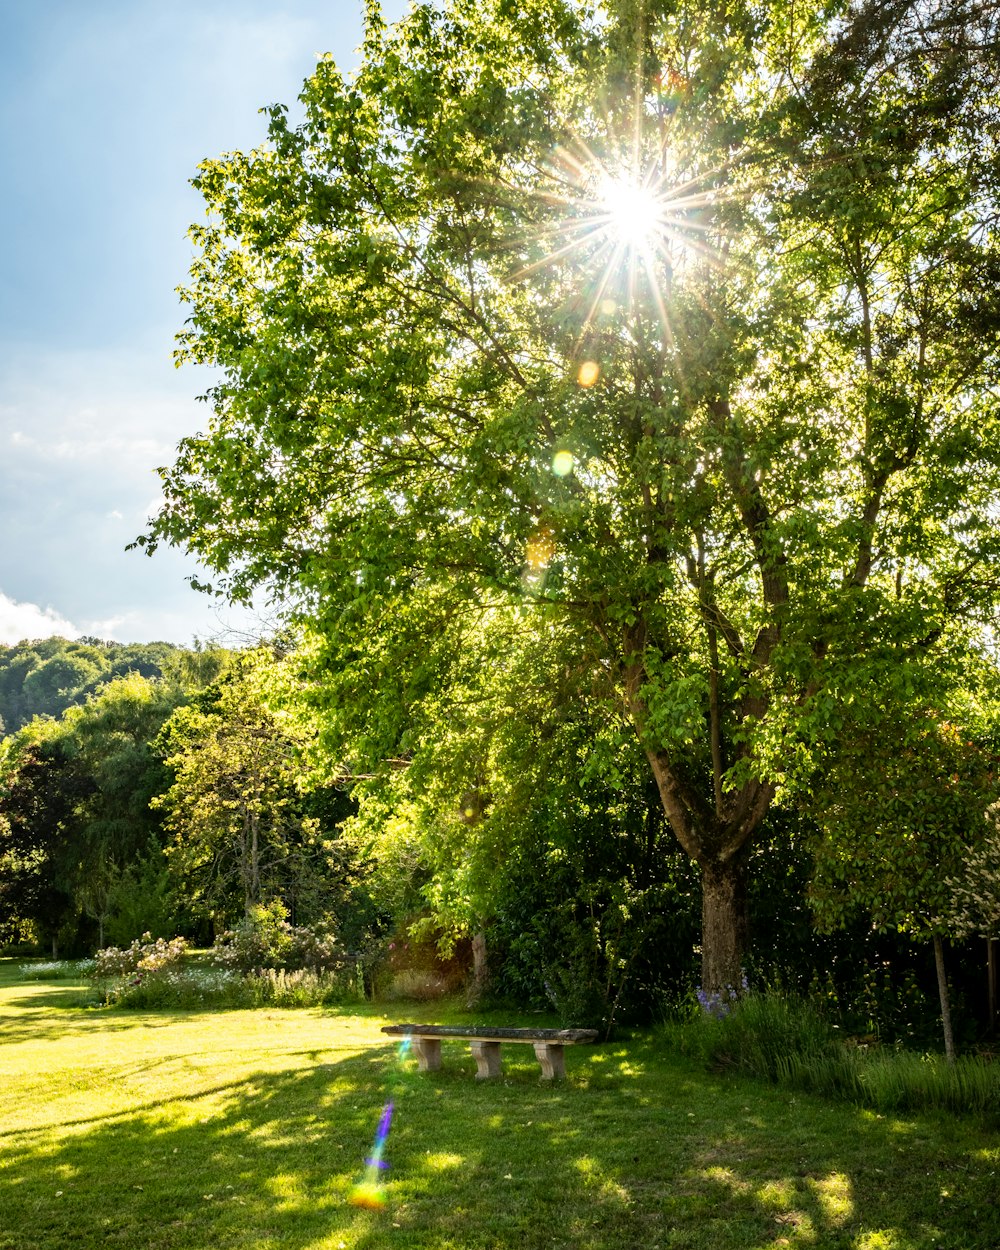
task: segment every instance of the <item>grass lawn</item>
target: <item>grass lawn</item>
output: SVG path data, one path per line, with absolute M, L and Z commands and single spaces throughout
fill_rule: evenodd
M 620 1044 L 569 1050 L 565 1083 L 544 1085 L 530 1047 L 505 1047 L 503 1080 L 478 1084 L 467 1043 L 444 1043 L 443 1071 L 424 1075 L 378 1032 L 385 1020 L 447 1017 L 440 1007 L 340 1013 L 319 1010 L 137 1013 L 81 1008 L 79 989 L 64 982 L 22 982 L 13 961 L 0 961 L 0 1250 L 63 1250 L 70 1247 L 331 1250 L 554 1250 L 799 1247 L 863 1250 L 993 1250 L 1000 1245 L 1000 1132 L 973 1122 L 933 1116 L 893 1118 L 697 1069 L 647 1033 Z M 381 1209 L 360 1209 L 349 1202 L 389 1100 L 395 1107 L 385 1151 Z

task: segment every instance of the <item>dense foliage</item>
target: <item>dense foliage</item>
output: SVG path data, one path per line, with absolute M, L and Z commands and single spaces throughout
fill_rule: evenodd
M 932 685 L 994 610 L 1000 547 L 990 513 L 1000 485 L 996 196 L 996 7 L 973 2 L 777 4 L 535 0 L 514 10 L 507 1 L 421 3 L 391 29 L 370 4 L 362 68 L 348 81 L 326 57 L 303 87 L 304 122 L 293 128 L 275 105 L 264 146 L 204 162 L 195 183 L 206 199 L 179 358 L 216 367 L 209 428 L 186 439 L 163 476 L 165 504 L 142 544 L 180 543 L 198 554 L 234 598 L 271 581 L 360 669 L 393 670 L 387 689 L 408 694 L 430 678 L 448 619 L 469 610 L 522 610 L 540 631 L 551 625 L 601 697 L 631 724 L 673 836 L 701 873 L 703 982 L 716 990 L 738 983 L 747 948 L 747 859 L 771 803 L 812 768 L 814 750 L 836 734 L 836 711 L 881 682 Z M 364 737 L 348 747 L 361 772 L 378 767 Z M 405 649 L 393 649 L 397 614 L 411 620 Z
M 312 936 L 365 965 L 416 975 L 418 946 L 474 965 L 474 989 L 554 1007 L 568 1023 L 637 1017 L 687 993 L 724 1013 L 749 976 L 808 991 L 842 1022 L 911 1032 L 933 977 L 906 943 L 929 938 L 943 985 L 943 942 L 994 930 L 996 669 L 986 650 L 1000 591 L 1000 473 L 997 9 L 968 0 L 786 4 L 448 0 L 417 4 L 391 29 L 370 2 L 362 66 L 350 81 L 325 57 L 304 86 L 299 126 L 274 105 L 262 147 L 203 162 L 195 182 L 205 199 L 178 358 L 214 368 L 210 420 L 162 471 L 165 504 L 138 545 L 185 545 L 235 600 L 265 585 L 288 606 L 289 635 L 239 655 L 134 653 L 84 643 L 21 644 L 0 667 L 9 730 L 0 759 L 0 918 L 7 934 L 82 946 L 185 933 L 239 954 Z
M 180 649 L 168 643 L 123 644 L 91 638 L 70 641 L 57 637 L 0 646 L 0 732 L 13 733 L 36 717 L 47 716 L 58 718 L 68 707 L 81 704 L 108 683 L 130 672 L 148 678 L 162 677 L 177 661 Z

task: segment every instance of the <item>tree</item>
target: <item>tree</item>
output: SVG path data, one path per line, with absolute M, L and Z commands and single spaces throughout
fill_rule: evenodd
M 58 931 L 72 921 L 71 941 L 80 939 L 75 927 L 81 912 L 97 923 L 97 945 L 104 946 L 105 927 L 120 909 L 131 880 L 138 875 L 150 884 L 151 869 L 163 871 L 159 817 L 150 811 L 150 801 L 166 784 L 167 776 L 150 743 L 183 696 L 180 689 L 133 674 L 110 682 L 84 705 L 68 708 L 60 721 L 37 719 L 7 740 L 0 762 L 0 815 L 7 837 L 0 839 L 0 890 L 10 917 L 32 920 L 43 932 Z M 151 925 L 148 911 L 137 931 L 121 935 L 130 940 Z
M 297 760 L 305 730 L 299 721 L 273 705 L 275 659 L 264 649 L 236 654 L 220 679 L 174 713 L 164 728 L 158 744 L 173 779 L 152 805 L 165 813 L 165 826 L 172 836 L 167 848 L 171 873 L 190 912 L 228 921 L 250 914 L 250 908 L 279 899 L 317 919 L 335 899 L 342 873 L 335 844 L 317 818 L 311 815 L 297 783 L 301 771 Z
M 55 959 L 62 944 L 74 942 L 80 906 L 75 897 L 75 856 L 70 831 L 77 804 L 88 795 L 93 783 L 77 768 L 56 724 L 39 720 L 5 741 L 0 750 L 0 928 L 6 940 L 30 932 L 49 942 Z
M 167 786 L 169 777 L 152 744 L 163 725 L 185 696 L 178 687 L 131 672 L 110 682 L 82 707 L 68 709 L 63 718 L 64 740 L 78 771 L 89 779 L 89 792 L 75 807 L 71 829 L 76 865 L 76 895 L 85 913 L 98 923 L 98 947 L 104 947 L 106 926 L 121 909 L 134 877 L 149 879 L 165 872 L 161 818 L 150 807 L 152 799 Z M 154 904 L 144 916 L 138 930 L 120 935 L 128 941 L 163 922 Z M 151 904 L 155 901 L 156 890 L 149 891 Z
M 989 759 L 952 725 L 931 714 L 897 715 L 884 716 L 858 727 L 841 747 L 813 802 L 822 833 L 815 847 L 816 872 L 809 893 L 819 921 L 828 930 L 845 924 L 858 909 L 866 912 L 877 930 L 893 929 L 917 941 L 930 941 L 933 946 L 947 1058 L 953 1063 L 955 1051 L 942 939 L 961 934 L 964 926 L 956 920 L 953 879 L 959 875 L 971 882 L 966 869 L 970 848 L 983 841 L 986 813 L 996 794 Z
M 967 0 L 797 5 L 621 0 L 594 11 L 574 0 L 421 3 L 389 30 L 371 0 L 361 70 L 348 82 L 325 57 L 302 90 L 305 120 L 294 129 L 276 104 L 262 148 L 203 162 L 196 180 L 210 215 L 191 231 L 197 247 L 178 359 L 218 367 L 208 431 L 185 439 L 163 476 L 165 505 L 138 544 L 178 543 L 197 553 L 236 600 L 265 582 L 331 634 L 348 635 L 377 658 L 380 625 L 416 597 L 433 604 L 424 626 L 431 646 L 441 614 L 481 600 L 515 601 L 572 632 L 636 731 L 677 842 L 699 864 L 703 889 L 702 982 L 708 991 L 738 984 L 747 938 L 747 849 L 777 791 L 794 777 L 863 670 L 906 681 L 996 601 L 998 536 L 989 519 L 1000 477 L 995 389 L 999 316 L 996 232 L 996 9 Z
M 610 702 L 572 635 L 515 610 L 469 608 L 453 617 L 423 649 L 424 680 L 392 685 L 393 659 L 423 637 L 424 606 L 412 602 L 378 633 L 384 670 L 370 648 L 353 656 L 347 647 L 335 656 L 336 638 L 313 637 L 296 662 L 330 675 L 307 691 L 320 705 L 325 733 L 317 753 L 330 764 L 357 756 L 384 760 L 371 776 L 345 775 L 359 804 L 344 833 L 372 861 L 369 889 L 398 928 L 473 942 L 474 978 L 484 979 L 487 959 L 495 985 L 538 1000 L 547 992 L 576 1024 L 607 1021 L 615 1006 L 645 1009 L 690 972 L 692 872 L 670 837 L 645 759 L 623 712 Z M 375 684 L 384 695 L 373 705 L 362 684 Z

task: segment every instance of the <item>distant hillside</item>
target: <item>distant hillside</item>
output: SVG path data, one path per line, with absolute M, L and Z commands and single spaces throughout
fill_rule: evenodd
M 9 647 L 0 645 L 0 732 L 10 734 L 38 715 L 47 715 L 57 718 L 71 705 L 81 703 L 112 679 L 133 671 L 147 677 L 162 676 L 184 650 L 166 642 L 123 644 L 87 637 L 74 641 L 53 637 L 35 641 L 24 641 Z

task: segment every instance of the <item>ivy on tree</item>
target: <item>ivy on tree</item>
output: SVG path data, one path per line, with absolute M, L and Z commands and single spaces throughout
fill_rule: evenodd
M 989 616 L 997 594 L 998 535 L 989 518 L 1000 480 L 997 410 L 996 11 L 972 2 L 726 5 L 620 0 L 595 11 L 575 0 L 419 3 L 391 30 L 369 2 L 362 66 L 349 80 L 325 57 L 303 87 L 304 120 L 293 128 L 276 105 L 262 147 L 204 162 L 194 183 L 206 199 L 178 358 L 218 368 L 208 429 L 185 439 L 163 477 L 165 504 L 139 545 L 184 544 L 218 574 L 217 588 L 240 600 L 267 583 L 326 631 L 378 655 L 380 623 L 429 587 L 456 606 L 511 599 L 575 632 L 638 734 L 674 836 L 700 867 L 703 888 L 702 983 L 708 991 L 738 984 L 748 937 L 744 888 L 748 847 L 777 791 L 809 766 L 811 746 L 831 735 L 830 711 L 878 668 L 889 683 L 915 680 L 958 629 Z

